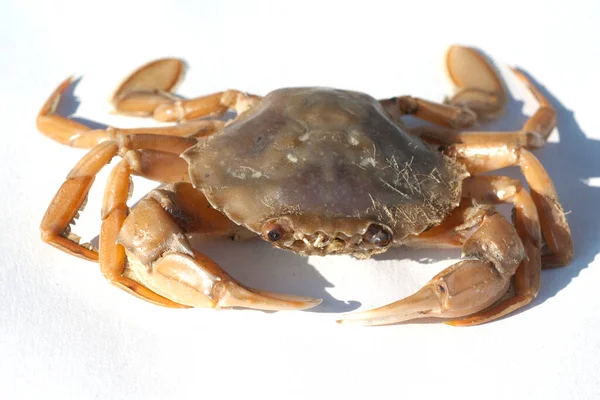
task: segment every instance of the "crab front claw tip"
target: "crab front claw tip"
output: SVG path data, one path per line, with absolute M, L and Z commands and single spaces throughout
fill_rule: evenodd
M 230 283 L 223 294 L 218 303 L 218 308 L 231 307 L 239 307 L 269 311 L 292 310 L 302 310 L 312 308 L 320 304 L 322 299 L 262 291 L 252 289 L 230 282 Z
M 442 310 L 440 298 L 436 289 L 431 285 L 427 285 L 418 292 L 408 297 L 385 306 L 361 312 L 346 314 L 336 322 L 341 324 L 371 326 L 393 324 L 416 319 L 438 315 Z

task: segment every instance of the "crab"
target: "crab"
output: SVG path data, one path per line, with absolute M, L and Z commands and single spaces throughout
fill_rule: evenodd
M 487 57 L 471 47 L 451 46 L 446 55 L 447 72 L 457 91 L 442 104 L 410 96 L 379 100 L 359 92 L 320 87 L 283 88 L 262 96 L 231 90 L 187 100 L 173 93 L 184 74 L 185 64 L 179 59 L 160 59 L 140 67 L 121 83 L 111 99 L 116 112 L 175 123 L 154 128 L 94 130 L 56 113 L 62 95 L 73 79 L 67 79 L 53 92 L 37 116 L 37 127 L 45 136 L 76 148 L 92 148 L 73 168 L 49 205 L 41 224 L 42 240 L 68 253 L 98 263 L 103 276 L 115 286 L 154 304 L 175 308 L 200 307 L 217 308 L 239 307 L 264 310 L 306 309 L 320 304 L 319 299 L 263 291 L 244 286 L 211 259 L 191 247 L 191 235 L 239 239 L 258 236 L 278 248 L 304 255 L 350 255 L 363 259 L 401 245 L 420 247 L 462 247 L 462 260 L 440 272 L 413 295 L 383 307 L 343 315 L 338 322 L 379 326 L 433 316 L 455 326 L 474 325 L 494 320 L 528 304 L 539 293 L 541 268 L 568 265 L 574 254 L 569 226 L 550 177 L 530 150 L 543 146 L 556 124 L 556 114 L 550 103 L 520 70 L 512 70 L 537 99 L 540 108 L 515 132 L 481 132 L 466 129 L 500 115 L 508 97 L 502 78 Z M 78 216 L 97 173 L 116 156 L 122 157 L 110 173 L 103 199 L 98 249 L 81 242 L 69 227 Z M 128 208 L 132 174 L 159 181 L 161 185 Z M 515 178 L 482 174 L 509 166 L 519 166 L 530 190 Z M 495 209 L 501 203 L 513 204 L 512 222 Z M 427 122 L 418 127 L 408 127 L 401 117 L 412 116 Z M 236 118 L 222 118 L 234 111 Z

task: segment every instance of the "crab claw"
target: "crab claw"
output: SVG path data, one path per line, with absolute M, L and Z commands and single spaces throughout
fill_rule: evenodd
M 476 260 L 465 260 L 454 265 L 441 272 L 416 293 L 404 299 L 376 309 L 346 315 L 338 323 L 362 325 L 385 325 L 423 318 L 433 317 L 444 318 L 457 318 L 473 314 L 488 307 L 499 299 L 507 291 L 511 278 L 498 272 L 493 263 Z
M 322 300 L 314 298 L 268 292 L 247 287 L 236 280 L 228 274 L 212 260 L 198 252 L 194 252 L 194 257 L 179 253 L 172 253 L 162 257 L 154 263 L 150 269 L 141 264 L 133 255 L 129 255 L 129 267 L 139 281 L 155 292 L 179 304 L 195 307 L 219 309 L 237 307 L 269 311 L 290 310 L 301 310 L 311 308 L 320 304 Z
M 236 283 L 227 286 L 224 296 L 220 300 L 218 304 L 219 308 L 228 307 L 239 307 L 269 311 L 292 310 L 302 310 L 312 308 L 320 304 L 322 299 L 262 291 L 248 288 Z
M 194 251 L 195 258 L 188 260 L 197 265 L 201 265 L 203 272 L 207 275 L 201 274 L 199 275 L 206 278 L 200 287 L 207 290 L 207 284 L 211 287 L 210 300 L 212 308 L 222 308 L 241 307 L 245 308 L 269 311 L 290 310 L 301 310 L 315 307 L 321 303 L 322 299 L 263 291 L 248 287 L 243 285 L 228 274 L 217 264 L 209 258 L 198 252 Z M 205 290 L 204 293 L 209 293 Z
M 337 322 L 343 324 L 367 325 L 371 326 L 392 324 L 429 316 L 433 313 L 438 312 L 441 308 L 439 296 L 433 288 L 428 285 L 416 293 L 404 299 L 385 306 L 366 311 L 347 314 Z

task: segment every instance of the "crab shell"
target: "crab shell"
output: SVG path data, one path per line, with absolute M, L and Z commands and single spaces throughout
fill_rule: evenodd
M 361 259 L 382 252 L 393 245 L 399 245 L 407 235 L 417 234 L 440 223 L 458 204 L 461 196 L 461 181 L 468 175 L 462 165 L 442 154 L 408 133 L 403 125 L 393 121 L 376 99 L 362 93 L 326 88 L 290 88 L 272 91 L 261 102 L 218 133 L 190 148 L 182 156 L 189 164 L 190 177 L 193 185 L 204 193 L 211 205 L 236 223 L 246 227 L 278 247 L 306 255 L 351 254 Z

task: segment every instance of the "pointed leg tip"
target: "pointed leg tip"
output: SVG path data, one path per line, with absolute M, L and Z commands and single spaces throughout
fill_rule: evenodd
M 255 290 L 251 290 L 234 284 L 229 287 L 227 295 L 219 300 L 217 308 L 238 307 L 268 311 L 299 310 L 309 309 L 318 306 L 322 301 L 322 299 L 261 291 Z
M 307 297 L 297 301 L 299 303 L 297 308 L 294 308 L 298 310 L 303 310 L 310 309 L 316 307 L 322 303 L 323 299 L 319 298 L 313 298 Z
M 313 298 L 313 303 L 312 307 L 314 307 L 320 305 L 323 301 L 323 299 L 321 298 Z
M 288 309 L 294 309 L 301 310 L 313 308 L 321 304 L 323 299 L 319 298 L 315 298 L 306 296 L 299 296 L 290 294 L 278 293 L 263 291 L 256 291 L 266 297 L 271 299 L 275 301 L 283 302 L 283 304 L 289 305 Z

